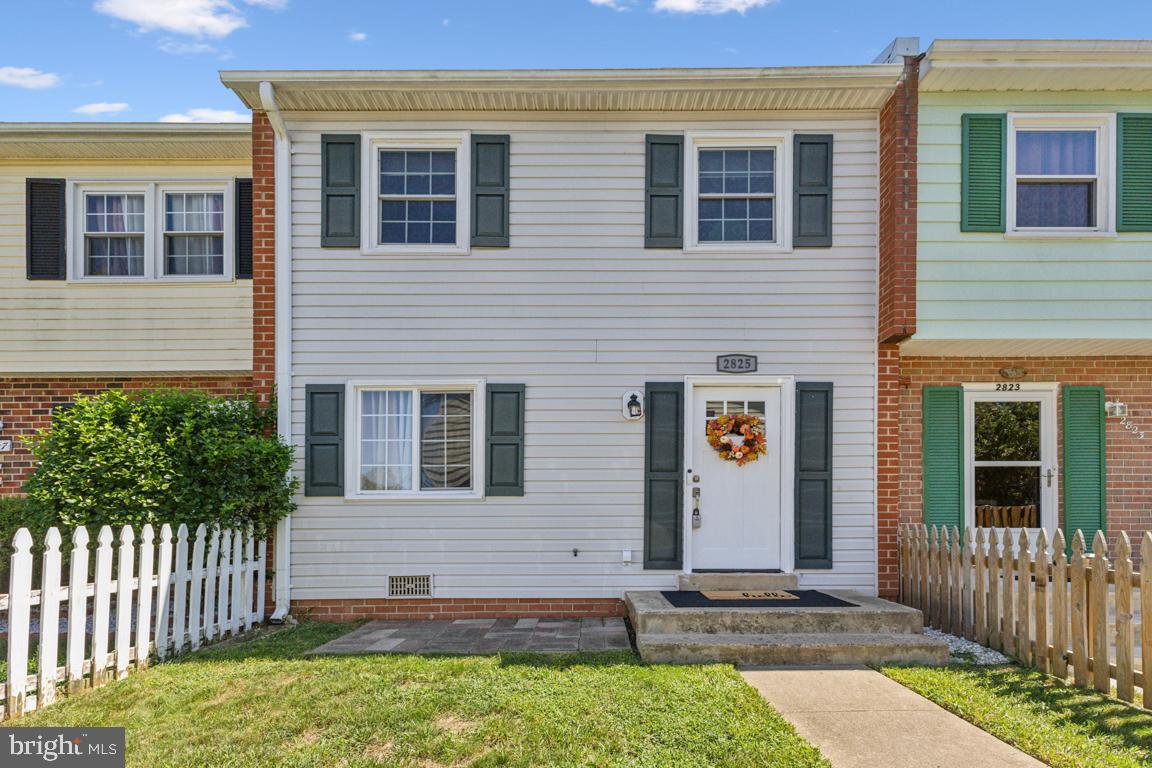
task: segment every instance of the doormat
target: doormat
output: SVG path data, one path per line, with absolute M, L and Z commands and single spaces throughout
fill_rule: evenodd
M 696 591 L 667 591 L 660 593 L 674 608 L 685 608 L 768 607 L 791 608 L 818 607 L 841 608 L 859 607 L 854 604 L 817 590 L 771 590 L 769 591 L 748 591 L 748 595 L 763 594 L 769 592 L 785 592 L 790 596 L 784 599 L 770 598 L 710 599 L 706 594 L 732 594 L 728 592 L 714 593 L 704 593 Z
M 799 600 L 799 597 L 785 590 L 771 590 L 749 591 L 729 590 L 725 591 L 701 590 L 700 594 L 711 601 L 724 600 Z

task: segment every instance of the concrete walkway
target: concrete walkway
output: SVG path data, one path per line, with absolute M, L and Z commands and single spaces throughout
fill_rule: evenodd
M 992 736 L 870 668 L 795 668 L 741 669 L 741 675 L 837 768 L 1001 768 L 1044 768 L 1044 764 Z

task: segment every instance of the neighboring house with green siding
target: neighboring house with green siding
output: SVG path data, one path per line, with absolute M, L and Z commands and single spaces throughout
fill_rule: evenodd
M 1096 529 L 1139 531 L 1152 528 L 1152 42 L 1088 41 L 937 40 L 920 60 L 915 270 L 888 300 L 904 302 L 901 326 L 880 337 L 881 349 L 898 373 L 899 519 L 954 526 L 991 525 L 1084 531 L 1089 541 Z

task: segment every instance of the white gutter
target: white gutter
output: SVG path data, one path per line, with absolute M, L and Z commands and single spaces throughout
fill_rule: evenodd
M 261 82 L 259 88 L 260 100 L 275 134 L 274 156 L 275 182 L 274 222 L 275 232 L 274 246 L 275 312 L 275 376 L 278 434 L 287 444 L 292 445 L 291 414 L 292 388 L 291 355 L 291 297 L 292 293 L 291 238 L 291 140 L 276 102 L 273 86 L 268 82 Z M 275 544 L 275 608 L 270 620 L 274 622 L 283 621 L 290 612 L 291 514 L 278 522 Z

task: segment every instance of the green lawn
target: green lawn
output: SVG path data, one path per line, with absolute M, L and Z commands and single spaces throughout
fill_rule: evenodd
M 980 667 L 966 664 L 941 668 L 909 667 L 884 667 L 881 672 L 999 738 L 1055 768 L 1134 768 L 1152 766 L 1152 713 L 1085 689 L 1062 684 L 1043 674 L 1015 666 Z
M 22 726 L 128 726 L 127 762 L 133 766 L 374 766 L 433 768 L 440 766 L 666 766 L 670 768 L 772 766 L 799 768 L 829 765 L 728 666 L 646 666 L 631 654 L 588 654 L 576 656 L 426 657 L 412 656 L 306 657 L 304 652 L 350 629 L 346 626 L 308 624 L 231 647 L 214 648 L 130 676 L 127 680 L 75 696 L 16 722 Z

